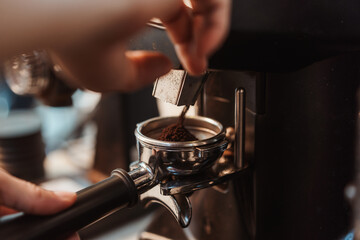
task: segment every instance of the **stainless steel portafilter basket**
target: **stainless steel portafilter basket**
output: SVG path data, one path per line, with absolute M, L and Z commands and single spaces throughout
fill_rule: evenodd
M 210 118 L 195 116 L 197 117 L 187 117 L 184 122 L 185 128 L 199 140 L 194 141 L 180 142 L 176 142 L 162 141 L 158 139 L 163 129 L 178 121 L 178 117 L 161 117 L 153 118 L 138 124 L 135 131 L 135 135 L 137 140 L 138 156 L 139 160 L 146 163 L 159 166 L 165 171 L 174 175 L 188 175 L 195 174 L 208 167 L 221 156 L 223 152 L 226 148 L 228 143 L 225 139 L 225 131 L 221 123 Z

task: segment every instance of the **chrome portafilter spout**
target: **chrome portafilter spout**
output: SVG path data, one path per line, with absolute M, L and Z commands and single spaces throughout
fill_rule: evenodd
M 77 200 L 74 205 L 57 214 L 48 216 L 39 216 L 24 214 L 4 220 L 0 218 L 0 239 L 46 239 L 63 238 L 75 232 L 106 215 L 116 210 L 135 205 L 139 200 L 147 205 L 154 203 L 160 203 L 170 211 L 182 227 L 187 227 L 191 221 L 192 210 L 188 195 L 194 191 L 221 183 L 240 171 L 234 164 L 221 157 L 228 145 L 224 129 L 220 123 L 212 119 L 198 116 L 186 118 L 183 125 L 199 140 L 184 142 L 170 142 L 157 140 L 164 128 L 177 121 L 178 117 L 161 117 L 150 119 L 138 124 L 135 133 L 138 151 L 138 161 L 132 164 L 128 173 L 121 169 L 115 169 L 109 178 L 77 192 Z

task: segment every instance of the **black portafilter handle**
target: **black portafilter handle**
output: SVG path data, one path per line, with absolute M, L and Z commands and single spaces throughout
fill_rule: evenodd
M 77 200 L 72 206 L 57 214 L 44 216 L 24 214 L 4 222 L 0 224 L 0 239 L 17 240 L 24 239 L 28 240 L 32 239 L 64 239 L 77 231 L 111 212 L 123 208 L 133 206 L 138 200 L 138 193 L 134 182 L 127 172 L 117 168 L 110 177 L 98 183 L 77 192 Z

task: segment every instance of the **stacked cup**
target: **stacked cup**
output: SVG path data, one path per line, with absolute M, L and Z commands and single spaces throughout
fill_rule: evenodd
M 44 176 L 44 167 L 43 165 L 45 157 L 44 144 L 42 140 L 41 129 L 41 122 L 39 117 L 33 110 L 19 110 L 10 112 L 9 116 L 5 118 L 0 118 L 0 167 L 4 169 L 13 175 L 26 180 L 31 181 L 41 180 Z

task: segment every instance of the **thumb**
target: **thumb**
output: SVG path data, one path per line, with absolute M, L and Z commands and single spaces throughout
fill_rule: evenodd
M 3 170 L 0 170 L 0 204 L 21 211 L 32 214 L 44 215 L 48 214 L 52 214 L 64 209 L 68 207 L 74 203 L 76 199 L 76 194 L 67 192 L 56 192 L 48 191 L 33 184 L 20 179 L 10 175 Z

